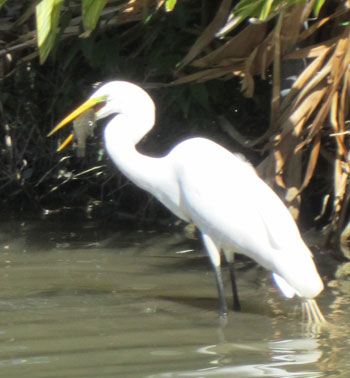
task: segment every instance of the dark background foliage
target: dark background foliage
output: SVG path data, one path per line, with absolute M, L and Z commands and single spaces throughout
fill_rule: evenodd
M 69 112 L 91 93 L 95 83 L 118 79 L 133 81 L 148 88 L 157 105 L 157 126 L 140 146 L 140 150 L 156 156 L 164 154 L 177 142 L 189 136 L 198 135 L 208 136 L 232 149 L 235 145 L 220 129 L 216 115 L 225 114 L 235 123 L 244 125 L 246 133 L 259 134 L 266 124 L 269 104 L 263 92 L 254 99 L 246 99 L 240 93 L 239 80 L 219 80 L 199 84 L 195 83 L 171 87 L 162 87 L 161 83 L 167 83 L 173 79 L 172 72 L 185 52 L 194 42 L 196 35 L 187 31 L 203 21 L 197 12 L 188 12 L 184 5 L 180 4 L 170 13 L 159 12 L 147 25 L 138 21 L 131 25 L 117 27 L 101 32 L 97 30 L 87 39 L 78 38 L 62 40 L 55 45 L 54 50 L 43 66 L 36 59 L 20 65 L 2 81 L 1 102 L 3 106 L 3 123 L 10 125 L 11 149 L 2 144 L 2 156 L 3 160 L 1 190 L 2 205 L 18 210 L 32 207 L 50 209 L 66 206 L 85 207 L 92 204 L 107 203 L 115 209 L 139 216 L 155 217 L 160 213 L 164 216 L 168 215 L 151 197 L 130 184 L 118 172 L 105 154 L 101 137 L 101 124 L 96 130 L 94 138 L 88 141 L 87 156 L 83 159 L 76 157 L 73 150 L 55 153 L 59 142 L 56 136 L 48 139 L 46 135 L 63 116 Z M 267 83 L 261 82 L 261 88 L 268 91 Z M 253 160 L 260 160 L 258 155 L 250 154 Z
M 306 140 L 308 127 L 295 143 L 279 124 L 275 128 L 276 108 L 272 100 L 277 81 L 275 67 L 268 65 L 262 68 L 258 50 L 265 51 L 264 41 L 245 57 L 227 57 L 219 61 L 211 60 L 213 66 L 199 66 L 201 57 L 206 58 L 224 46 L 227 41 L 243 34 L 248 46 L 259 35 L 249 34 L 252 22 L 246 19 L 233 31 L 222 39 L 207 36 L 209 27 L 218 22 L 217 18 L 225 2 L 221 0 L 179 0 L 171 13 L 154 6 L 161 1 L 146 2 L 154 7 L 145 8 L 143 0 L 136 1 L 130 13 L 119 11 L 104 14 L 86 39 L 81 17 L 81 1 L 64 1 L 60 17 L 57 37 L 44 64 L 39 63 L 35 29 L 35 7 L 39 2 L 8 0 L 0 10 L 1 30 L 1 72 L 0 204 L 5 211 L 33 210 L 38 213 L 63 212 L 71 207 L 88 217 L 111 217 L 146 222 L 173 222 L 175 218 L 149 195 L 128 182 L 116 169 L 105 154 L 102 137 L 103 121 L 96 127 L 94 137 L 89 139 L 85 158 L 78 158 L 71 147 L 58 154 L 55 150 L 65 136 L 64 132 L 49 138 L 45 136 L 63 117 L 88 97 L 98 83 L 118 79 L 136 82 L 150 92 L 157 106 L 157 123 L 154 129 L 138 146 L 139 150 L 154 156 L 161 156 L 179 141 L 190 136 L 199 135 L 209 137 L 233 151 L 242 152 L 256 167 L 265 162 L 268 169 L 262 174 L 286 200 L 285 189 L 278 184 L 282 174 L 277 168 L 279 163 L 275 153 L 280 147 L 273 142 L 277 136 L 298 146 Z M 345 217 L 335 205 L 334 178 L 334 160 L 339 150 L 334 138 L 328 135 L 333 131 L 327 120 L 316 135 L 322 142 L 321 154 L 314 155 L 315 145 L 305 143 L 299 169 L 302 176 L 306 175 L 311 163 L 316 162 L 308 184 L 299 196 L 300 224 L 306 228 L 331 225 L 327 239 L 335 230 L 337 243 L 347 218 L 345 208 L 348 202 L 345 192 L 342 198 Z M 284 15 L 288 26 L 288 11 L 293 17 L 293 10 L 303 6 L 303 2 L 289 1 L 292 6 L 282 13 L 280 8 L 272 8 L 269 13 L 260 8 L 252 12 L 251 16 L 260 17 L 262 25 L 266 25 L 265 33 L 274 33 Z M 328 38 L 333 35 L 337 44 L 347 26 L 340 23 L 341 18 L 302 42 L 304 46 L 317 47 L 317 43 L 322 41 L 327 45 Z M 320 17 L 328 20 L 329 15 L 348 15 L 345 2 L 331 1 L 321 9 Z M 248 141 L 255 140 L 275 127 L 274 134 L 258 143 L 244 146 L 232 133 L 232 128 Z M 199 43 L 200 49 L 194 64 L 184 64 L 185 59 Z M 121 0 L 108 2 L 107 10 L 129 3 Z M 285 180 L 293 176 L 293 168 L 286 164 L 283 168 Z M 248 66 L 257 74 L 250 83 L 248 72 L 242 69 Z M 206 80 L 203 75 L 210 77 L 215 70 L 220 71 L 215 80 Z M 316 18 L 311 21 L 309 30 L 319 22 Z M 243 10 L 237 4 L 235 14 L 240 15 Z M 234 66 L 231 70 L 226 68 L 227 61 Z M 323 205 L 325 211 L 317 218 Z

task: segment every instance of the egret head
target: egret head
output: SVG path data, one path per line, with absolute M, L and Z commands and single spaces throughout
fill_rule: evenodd
M 131 117 L 138 117 L 141 113 L 143 117 L 147 114 L 152 120 L 154 122 L 155 107 L 153 101 L 148 94 L 141 88 L 134 84 L 123 81 L 112 81 L 98 88 L 90 98 L 93 103 L 97 101 L 96 112 L 96 119 L 102 119 L 112 114 L 124 114 Z M 103 106 L 98 106 L 99 102 L 103 104 Z
M 92 94 L 90 98 L 77 108 L 59 123 L 47 136 L 50 136 L 72 121 L 83 113 L 90 109 L 94 109 L 96 120 L 102 119 L 113 114 L 122 114 L 133 120 L 135 125 L 138 124 L 143 125 L 144 130 L 148 131 L 153 127 L 155 118 L 155 107 L 152 99 L 143 89 L 134 84 L 123 81 L 111 81 L 101 86 Z M 60 151 L 70 143 L 73 138 L 72 133 L 58 149 Z

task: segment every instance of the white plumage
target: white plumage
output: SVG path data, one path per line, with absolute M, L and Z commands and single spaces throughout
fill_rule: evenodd
M 290 297 L 296 294 L 305 299 L 313 299 L 323 290 L 323 284 L 316 269 L 311 252 L 305 244 L 291 215 L 279 197 L 258 176 L 252 166 L 238 155 L 233 154 L 218 144 L 204 138 L 190 138 L 176 145 L 165 157 L 159 158 L 148 157 L 139 153 L 135 146 L 154 125 L 155 117 L 154 103 L 147 93 L 139 87 L 127 82 L 115 81 L 103 85 L 91 96 L 89 100 L 59 124 L 52 132 L 56 131 L 82 112 L 100 102 L 104 103 L 103 107 L 96 112 L 96 118 L 100 119 L 115 113 L 115 117 L 107 124 L 104 131 L 105 145 L 108 153 L 118 168 L 134 183 L 152 194 L 177 216 L 188 222 L 193 222 L 202 233 L 202 237 L 215 271 L 218 286 L 221 314 L 226 313 L 227 309 L 223 291 L 220 267 L 220 249 L 224 252 L 226 258 L 231 265 L 236 251 L 248 256 L 272 272 L 276 283 L 285 295 Z

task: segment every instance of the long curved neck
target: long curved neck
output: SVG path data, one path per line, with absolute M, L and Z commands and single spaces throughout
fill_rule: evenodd
M 115 164 L 122 172 L 127 177 L 138 186 L 152 193 L 153 193 L 164 169 L 163 167 L 162 158 L 155 158 L 149 157 L 138 152 L 135 147 L 145 134 L 135 126 L 135 122 L 142 122 L 137 118 L 133 118 L 123 115 L 116 115 L 107 125 L 104 131 L 105 145 L 108 153 Z
M 124 115 L 117 115 L 105 128 L 104 133 L 106 149 L 112 160 L 121 171 L 127 177 L 139 187 L 149 192 L 153 195 L 174 213 L 183 220 L 188 221 L 187 215 L 181 210 L 180 203 L 180 189 L 176 177 L 176 173 L 168 156 L 161 158 L 155 158 L 149 157 L 138 152 L 135 147 L 138 142 L 144 135 L 139 128 L 135 127 L 135 122 L 142 122 L 140 119 L 130 118 Z

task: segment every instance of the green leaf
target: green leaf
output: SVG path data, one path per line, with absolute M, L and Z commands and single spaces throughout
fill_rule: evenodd
M 317 0 L 316 2 L 313 10 L 315 17 L 318 17 L 320 11 L 325 2 L 325 0 Z
M 266 19 L 269 15 L 271 11 L 274 0 L 266 0 L 263 5 L 262 8 L 259 19 L 262 21 L 266 20 Z
M 305 2 L 305 0 L 241 0 L 234 8 L 233 12 L 235 17 L 243 19 L 253 17 L 258 18 L 262 21 L 266 20 L 271 14 L 280 11 L 280 10 L 289 6 Z M 323 0 L 316 0 L 319 1 L 325 1 Z
M 82 0 L 82 7 L 83 23 L 86 33 L 83 34 L 83 37 L 88 37 L 93 30 L 95 29 L 96 25 L 101 13 L 107 2 L 107 0 Z
M 261 0 L 251 1 L 244 0 L 237 4 L 237 5 L 234 10 L 234 15 L 239 18 L 245 19 L 246 18 L 254 17 L 258 17 L 259 14 L 259 10 L 261 10 L 264 0 L 262 2 Z
M 60 12 L 64 0 L 42 0 L 36 7 L 37 38 L 38 48 L 39 46 L 40 63 L 43 64 L 44 63 L 52 48 L 56 38 L 56 33 L 59 21 Z
M 4 4 L 5 4 L 7 0 L 0 0 L 0 10 Z
M 165 9 L 167 12 L 171 12 L 174 8 L 177 2 L 177 0 L 166 0 L 165 5 Z
M 37 5 L 36 10 L 36 16 L 37 28 L 38 40 L 37 38 L 38 43 L 38 47 L 41 48 L 48 36 L 50 32 L 51 28 L 51 16 L 54 4 L 52 1 L 48 0 L 43 0 Z

